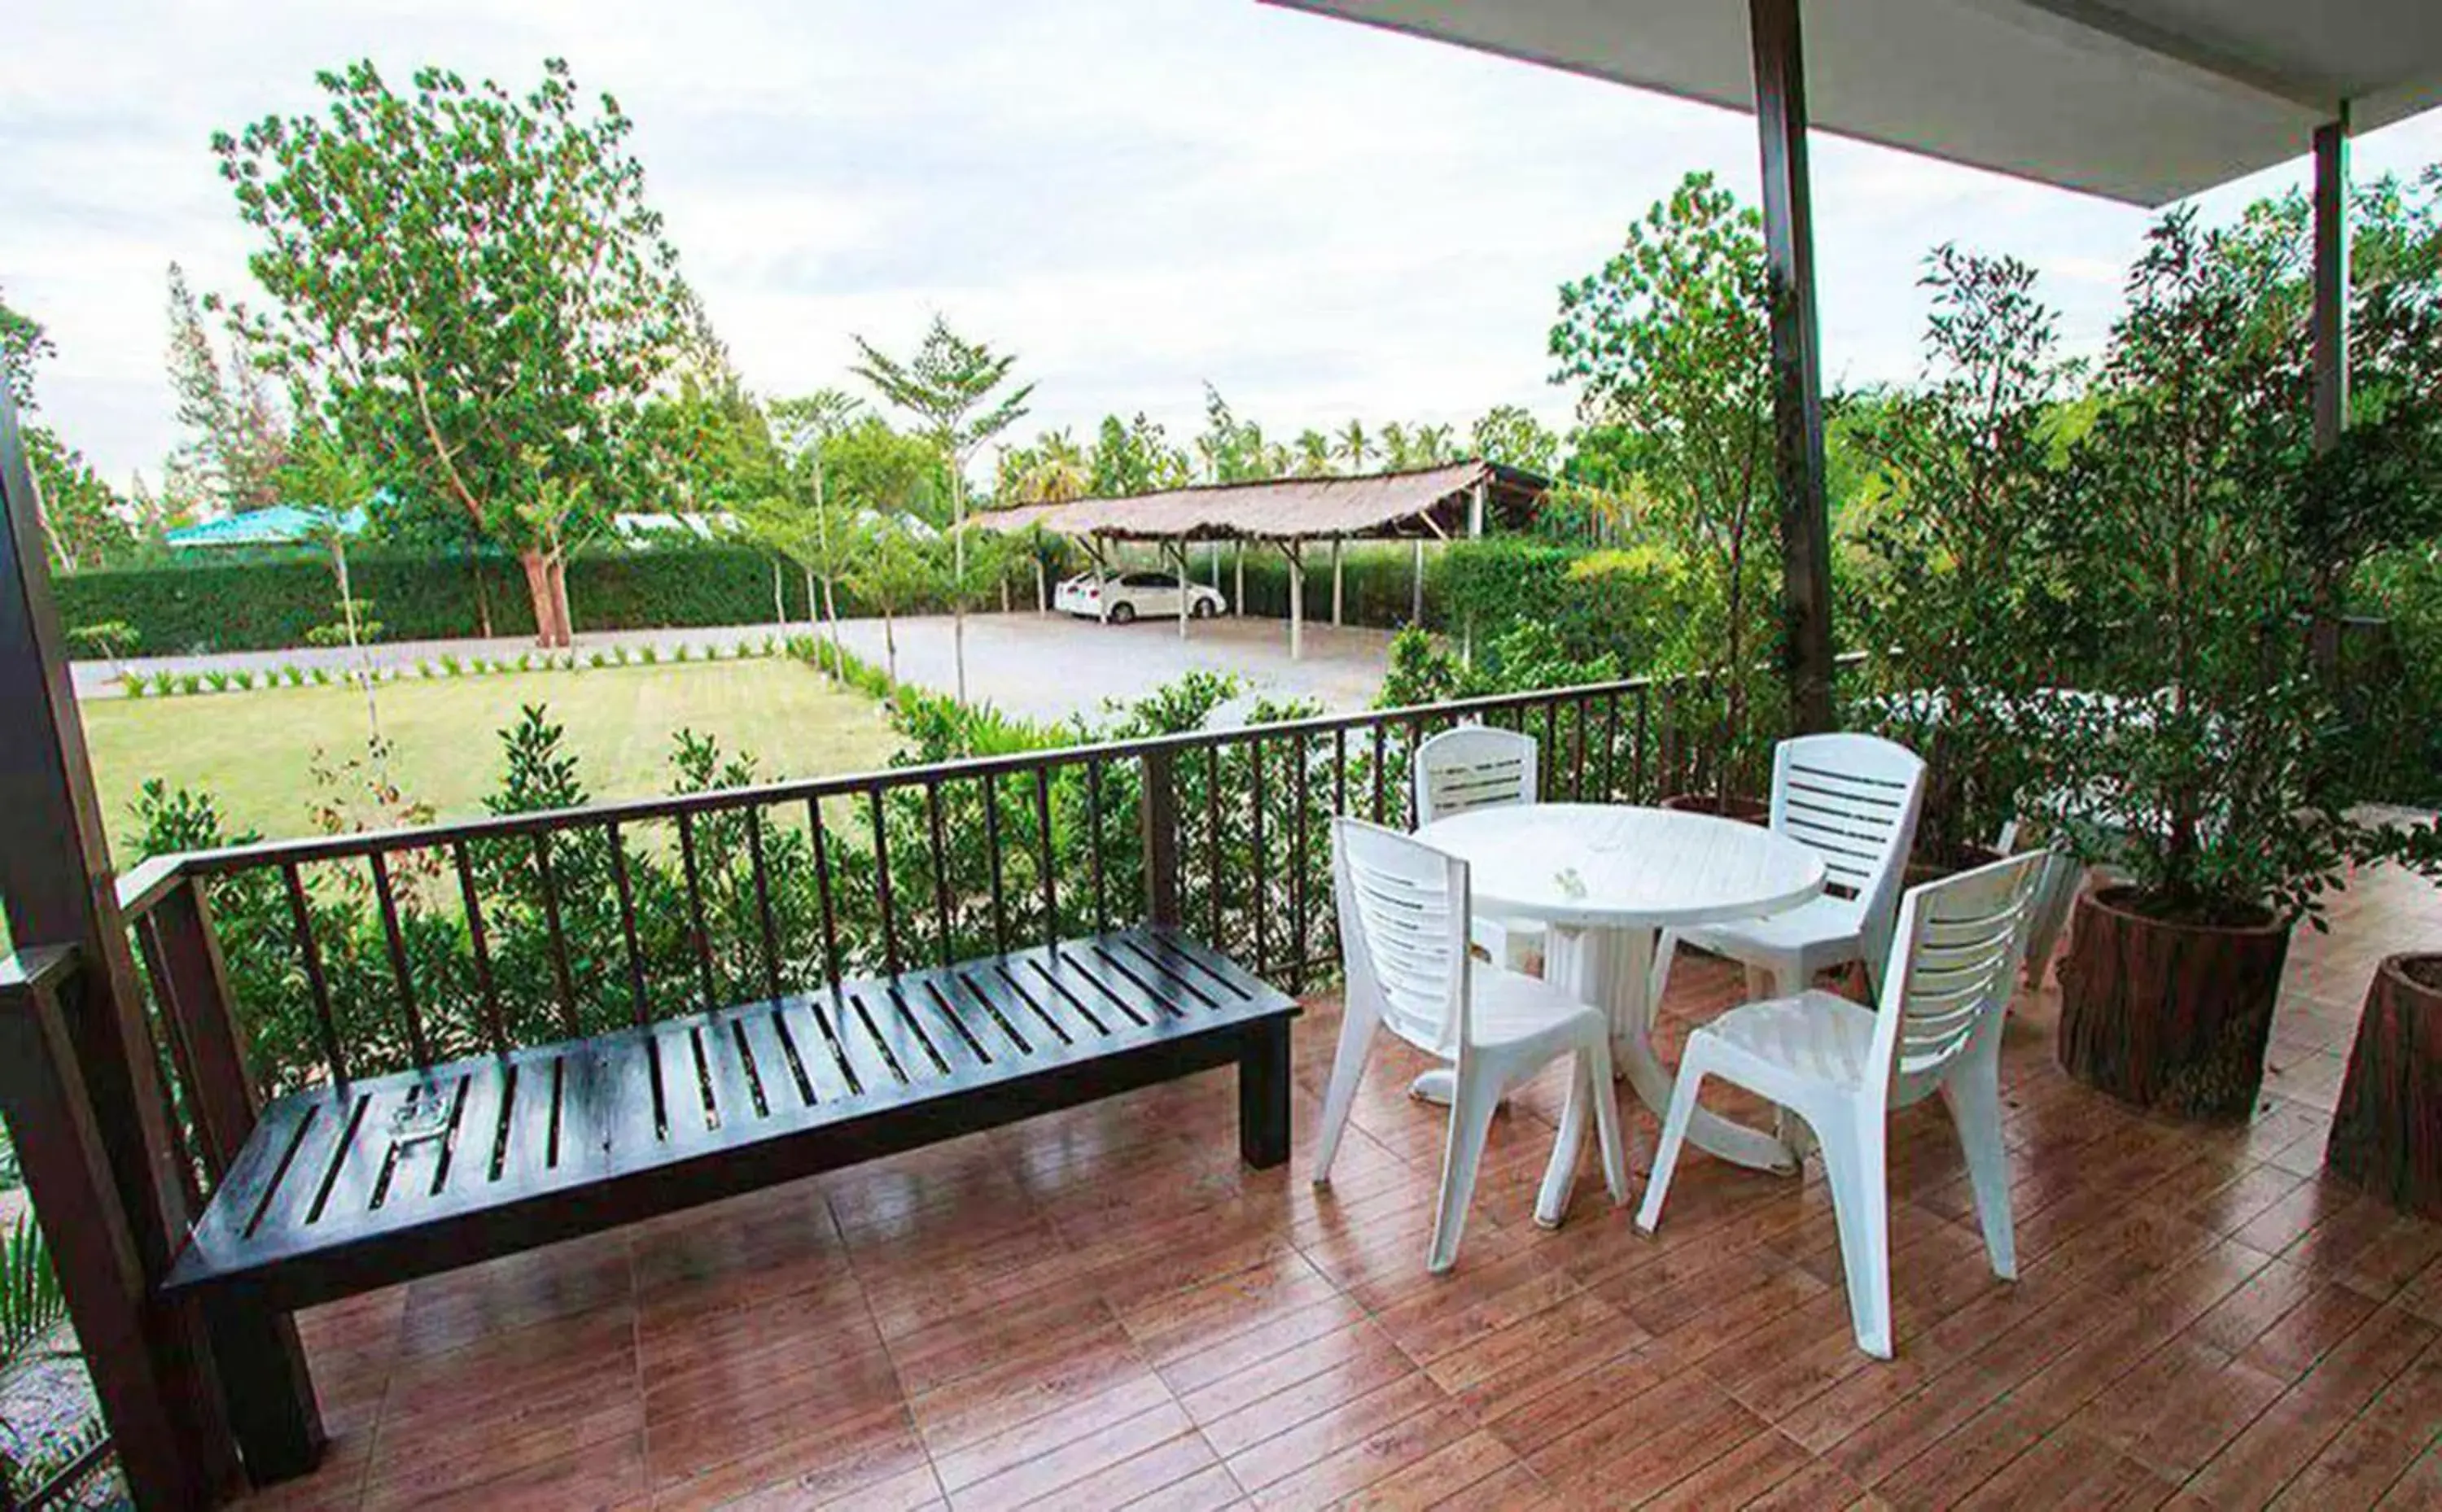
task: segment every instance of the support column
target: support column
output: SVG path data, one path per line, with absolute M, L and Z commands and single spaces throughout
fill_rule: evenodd
M 169 1141 L 162 1085 L 115 881 L 50 582 L 40 509 L 11 400 L 0 392 L 0 705 L 9 716 L 0 726 L 0 907 L 16 948 L 63 947 L 73 950 L 79 967 L 59 991 L 59 1015 L 125 1222 L 124 1243 L 147 1293 L 132 1304 L 137 1339 L 89 1358 L 129 1480 L 140 1505 L 204 1504 L 227 1484 L 235 1466 L 202 1338 L 191 1314 L 151 1296 L 191 1217 Z
M 1288 567 L 1289 593 L 1290 650 L 1293 662 L 1302 659 L 1303 579 L 1302 550 L 1299 541 L 1289 540 L 1282 544 Z
M 1335 628 L 1344 626 L 1344 539 L 1336 537 L 1331 541 L 1332 596 L 1332 622 Z
M 2311 334 L 2315 444 L 2319 451 L 2333 448 L 2346 427 L 2350 380 L 2349 330 L 2348 121 L 2345 104 L 2340 117 L 2314 132 L 2314 244 Z
M 1243 538 L 1234 542 L 1233 564 L 1234 578 L 1231 610 L 1233 615 L 1245 614 L 1246 588 L 1245 568 L 1246 543 Z
M 1419 538 L 1412 543 L 1412 564 L 1411 624 L 1421 627 L 1423 616 L 1423 580 L 1425 568 L 1423 540 Z
M 1832 635 L 1823 406 L 1812 240 L 1806 103 L 1799 0 L 1749 0 L 1768 273 L 1776 433 L 1776 465 L 1782 549 L 1785 662 L 1795 734 L 1832 728 Z
M 1183 541 L 1165 545 L 1165 559 L 1175 558 L 1175 567 L 1177 632 L 1182 643 L 1187 639 L 1191 607 L 1190 601 L 1194 585 L 1190 574 L 1188 546 Z

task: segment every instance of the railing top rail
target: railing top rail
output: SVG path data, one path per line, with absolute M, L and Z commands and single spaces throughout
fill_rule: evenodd
M 666 820 L 680 816 L 773 806 L 912 786 L 1230 745 L 1246 741 L 1322 735 L 1345 730 L 1632 694 L 1673 682 L 1702 680 L 1704 673 L 1643 677 L 1218 729 L 1066 746 L 862 773 L 793 779 L 700 792 L 608 801 L 575 808 L 491 816 L 391 830 L 284 839 L 149 859 L 119 880 L 121 908 L 134 918 L 165 895 L 179 877 L 226 873 L 267 865 L 306 865 L 607 825 Z

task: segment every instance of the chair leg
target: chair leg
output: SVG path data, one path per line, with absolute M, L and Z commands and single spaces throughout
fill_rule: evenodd
M 1888 1219 L 1886 1159 L 1886 1129 L 1881 1118 L 1862 1119 L 1844 1111 L 1832 1126 L 1817 1130 L 1834 1206 L 1855 1338 L 1862 1351 L 1880 1358 L 1891 1358 L 1893 1352 L 1889 1285 Z
M 1539 1193 L 1533 1217 L 1539 1228 L 1557 1229 L 1564 1219 L 1590 1118 L 1595 1105 L 1595 1092 L 1587 1083 L 1588 1062 L 1581 1052 L 1569 1058 L 1569 1089 L 1551 1156 Z
M 1455 1262 L 1491 1120 L 1500 1100 L 1501 1086 L 1490 1079 L 1462 1074 L 1458 1080 L 1450 1110 L 1439 1202 L 1429 1257 L 1429 1269 L 1436 1274 L 1448 1271 Z
M 1378 1015 L 1368 1007 L 1362 1006 L 1352 997 L 1345 1007 L 1319 1134 L 1313 1182 L 1326 1185 L 1378 1028 Z
M 1743 964 L 1743 979 L 1745 1001 L 1752 1002 L 1781 994 L 1776 975 L 1755 964 Z
M 1704 1069 L 1702 1054 L 1702 1036 L 1692 1040 L 1681 1062 L 1651 1171 L 1634 1224 L 1640 1231 L 1650 1233 L 1656 1228 L 1665 1197 L 1697 1102 Z
M 1994 1272 L 2002 1278 L 2015 1280 L 2017 1273 L 2006 1150 L 2002 1139 L 1996 1066 L 1965 1056 L 1942 1084 L 1942 1096 L 1961 1142 L 1980 1224 Z

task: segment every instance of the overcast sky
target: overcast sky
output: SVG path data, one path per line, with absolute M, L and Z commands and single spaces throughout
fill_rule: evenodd
M 1757 151 L 1746 118 L 1242 0 L 590 0 L 560 3 L 308 0 L 14 0 L 0 68 L 0 290 L 50 329 L 60 353 L 38 380 L 44 413 L 117 482 L 157 474 L 176 438 L 163 370 L 165 264 L 180 260 L 197 288 L 246 293 L 246 238 L 206 145 L 212 131 L 315 105 L 314 69 L 370 55 L 398 83 L 425 62 L 524 88 L 547 55 L 567 56 L 584 87 L 612 91 L 633 117 L 653 198 L 748 383 L 771 394 L 843 381 L 853 332 L 888 348 L 911 343 L 933 312 L 1008 351 L 1041 387 L 1026 430 L 1143 409 L 1182 435 L 1195 426 L 1205 381 L 1274 431 L 1392 418 L 1459 423 L 1507 401 L 1566 422 L 1543 350 L 1558 283 L 1597 266 L 1630 221 L 1689 169 L 1707 168 L 1752 197 Z M 1916 367 L 1921 255 L 1947 239 L 2034 262 L 2075 345 L 2097 341 L 2143 213 L 1888 151 L 1817 138 L 1815 197 L 1827 378 L 1840 383 L 1907 377 Z M 2355 161 L 2368 174 L 2442 159 L 2442 115 L 2360 139 Z M 2217 211 L 2301 178 L 2303 164 L 2211 195 Z

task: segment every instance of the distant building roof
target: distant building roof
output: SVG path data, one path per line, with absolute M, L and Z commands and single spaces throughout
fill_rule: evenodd
M 1242 483 L 1200 485 L 1119 499 L 1096 499 L 992 512 L 975 517 L 973 522 L 986 529 L 1013 533 L 1035 525 L 1070 537 L 1185 540 L 1454 537 L 1467 534 L 1469 496 L 1483 484 L 1489 517 L 1515 524 L 1531 518 L 1549 483 L 1534 474 L 1478 459 L 1424 469 L 1347 477 L 1298 477 Z
M 166 543 L 175 549 L 253 547 L 300 544 L 315 540 L 329 525 L 331 518 L 325 511 L 282 504 L 203 521 L 165 533 Z M 338 530 L 347 537 L 361 534 L 366 522 L 366 511 L 356 506 L 337 517 Z

